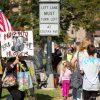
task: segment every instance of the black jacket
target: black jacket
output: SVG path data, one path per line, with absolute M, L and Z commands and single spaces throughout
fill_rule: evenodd
M 17 69 L 16 66 L 18 65 L 15 65 L 13 69 L 11 66 L 12 63 L 13 65 L 13 61 L 14 62 L 16 58 L 14 57 L 12 58 L 11 58 L 8 60 L 6 65 L 7 69 L 7 74 L 11 74 L 12 73 L 17 79 Z M 28 70 L 28 69 L 27 65 L 25 61 L 21 61 L 20 59 L 20 61 L 26 69 L 27 72 Z M 22 69 L 22 71 L 23 71 L 23 70 Z

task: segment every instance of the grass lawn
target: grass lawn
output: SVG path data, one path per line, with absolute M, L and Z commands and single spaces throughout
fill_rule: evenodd
M 61 87 L 58 87 L 58 88 L 51 90 L 35 89 L 35 93 L 37 98 L 37 100 L 63 100 L 62 96 L 61 95 Z M 9 94 L 7 90 L 5 89 L 3 89 L 2 95 L 2 99 L 0 100 L 6 100 L 6 98 L 8 95 Z M 96 100 L 100 100 L 100 96 L 99 94 Z M 68 100 L 72 100 L 72 97 L 70 93 L 71 98 L 70 96 L 68 99 Z M 26 97 L 25 100 L 28 100 Z M 70 92 L 71 94 L 71 91 Z
M 37 100 L 61 100 L 58 98 L 62 98 L 61 95 L 61 88 L 59 86 L 58 88 L 50 90 L 45 89 L 47 90 L 43 89 L 35 89 L 35 93 L 37 98 Z M 5 89 L 3 89 L 2 95 L 2 99 L 0 100 L 6 100 L 6 98 L 9 94 L 7 90 Z M 24 99 L 27 100 L 27 98 Z
M 57 89 L 49 90 L 45 90 L 41 89 L 36 91 L 37 99 L 38 100 L 60 100 L 61 96 L 61 89 L 59 88 L 55 88 Z
M 3 89 L 2 94 L 2 99 L 0 100 L 6 100 L 6 98 L 9 94 L 7 90 L 5 89 Z

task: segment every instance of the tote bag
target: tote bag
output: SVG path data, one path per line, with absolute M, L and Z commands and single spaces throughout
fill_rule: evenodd
M 28 90 L 28 89 L 33 87 L 32 81 L 29 71 L 24 71 L 26 72 L 17 72 L 17 78 L 18 86 L 18 90 L 23 91 Z

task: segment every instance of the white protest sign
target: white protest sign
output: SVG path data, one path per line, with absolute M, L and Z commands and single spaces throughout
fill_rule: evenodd
M 2 32 L 1 35 L 1 41 L 2 39 L 1 44 L 1 53 L 2 57 L 13 57 L 17 55 L 17 54 L 21 56 L 33 56 L 34 55 L 33 48 L 33 35 L 32 31 L 14 31 L 12 32 Z

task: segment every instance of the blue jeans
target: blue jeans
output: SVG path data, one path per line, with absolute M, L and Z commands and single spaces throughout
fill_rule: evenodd
M 77 98 L 81 98 L 81 96 L 82 90 L 80 89 L 73 88 L 72 92 L 73 96 L 73 99 L 77 100 Z
M 7 100 L 12 100 L 12 96 L 10 95 L 8 95 L 6 99 Z

